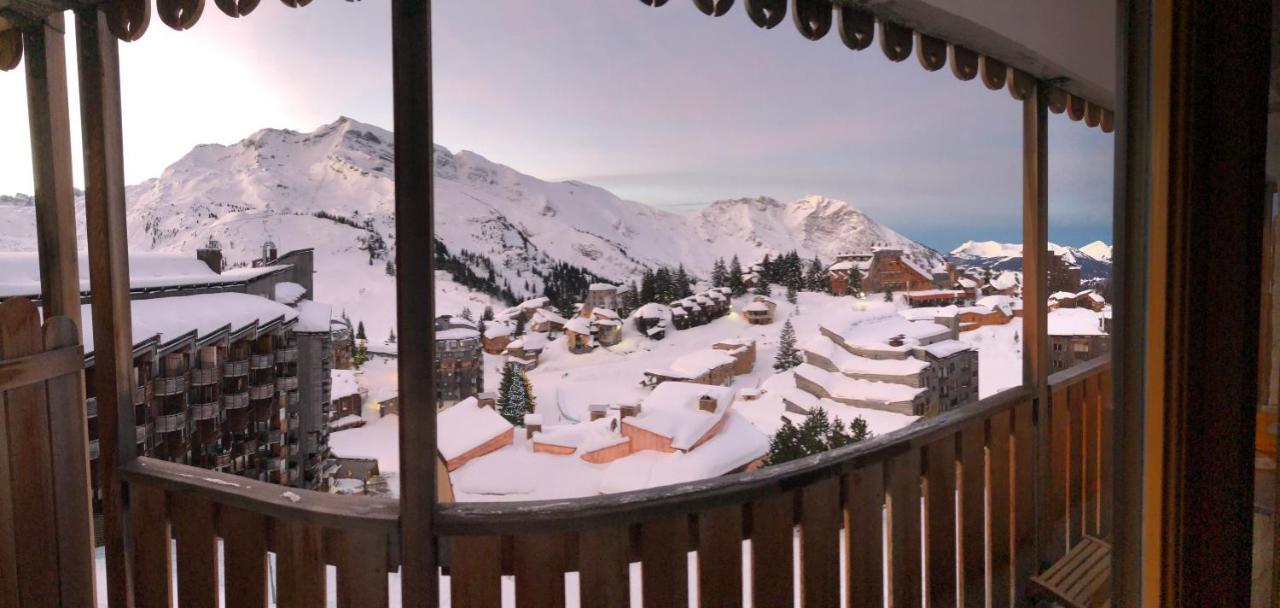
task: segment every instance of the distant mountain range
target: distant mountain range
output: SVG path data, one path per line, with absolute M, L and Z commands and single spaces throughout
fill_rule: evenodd
M 1023 246 L 1019 244 L 1000 243 L 992 241 L 968 241 L 951 251 L 946 258 L 959 266 L 986 269 L 994 271 L 1013 270 L 1018 271 L 1022 269 Z M 1112 265 L 1112 247 L 1100 241 L 1096 241 L 1079 248 L 1062 246 L 1052 243 L 1048 245 L 1049 250 L 1080 266 L 1082 279 L 1106 279 L 1110 277 Z

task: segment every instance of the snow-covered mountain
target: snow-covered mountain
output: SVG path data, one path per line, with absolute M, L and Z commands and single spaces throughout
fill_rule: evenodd
M 967 241 L 950 252 L 947 258 L 959 265 L 994 270 L 1021 270 L 1023 246 L 1019 244 L 1000 243 L 992 241 Z M 1062 246 L 1051 242 L 1048 246 L 1049 250 L 1080 266 L 1082 279 L 1104 279 L 1110 276 L 1112 263 L 1111 258 L 1111 246 L 1100 241 L 1096 241 L 1080 248 Z
M 435 237 L 457 256 L 464 250 L 487 262 L 473 268 L 481 277 L 511 289 L 518 297 L 542 292 L 542 275 L 558 262 L 577 266 L 608 280 L 628 280 L 653 266 L 682 264 L 697 276 L 708 276 L 716 258 L 738 255 L 744 264 L 791 249 L 829 261 L 838 253 L 878 246 L 900 247 L 918 264 L 931 268 L 944 260 L 941 255 L 881 225 L 844 201 L 814 196 L 787 203 L 768 198 L 718 201 L 690 215 L 679 215 L 620 198 L 604 189 L 577 181 L 546 182 L 468 151 L 452 152 L 437 145 L 435 157 Z M 340 309 L 362 308 L 372 299 L 394 300 L 393 282 L 383 268 L 394 253 L 394 161 L 391 132 L 344 117 L 308 133 L 265 128 L 232 145 L 199 145 L 156 177 L 127 188 L 129 243 L 133 250 L 191 253 L 210 239 L 219 240 L 230 265 L 243 265 L 256 258 L 268 239 L 281 250 L 316 248 L 317 292 Z M 0 250 L 34 249 L 34 214 L 29 197 L 0 198 Z

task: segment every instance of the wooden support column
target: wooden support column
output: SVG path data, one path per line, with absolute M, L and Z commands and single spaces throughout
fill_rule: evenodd
M 430 1 L 392 0 L 392 16 L 394 110 L 397 295 L 397 320 L 400 343 L 398 363 L 400 400 L 401 516 L 402 594 L 405 607 L 434 608 L 439 602 L 439 580 L 433 523 L 436 507 L 436 427 L 435 382 L 432 374 L 434 353 L 433 182 L 434 150 L 432 120 Z
M 119 476 L 118 468 L 137 457 L 133 400 L 132 343 L 119 74 L 118 43 L 109 30 L 105 14 L 95 7 L 77 12 L 77 42 L 85 182 L 85 199 L 95 352 L 94 378 L 99 412 L 100 480 L 104 513 L 109 604 L 112 608 L 133 607 L 133 582 L 127 517 L 128 493 Z
M 64 30 L 65 22 L 62 13 L 54 13 L 39 25 L 23 32 L 23 41 L 26 57 L 26 82 L 35 192 L 37 233 L 43 314 L 46 318 L 55 315 L 66 316 L 81 326 L 76 230 L 73 187 Z
M 1051 562 L 1059 556 L 1045 556 L 1039 548 L 1047 546 L 1043 539 L 1047 531 L 1039 524 L 1043 519 L 1043 505 L 1047 490 L 1048 475 L 1047 428 L 1045 415 L 1048 411 L 1049 344 L 1047 330 L 1048 191 L 1047 186 L 1047 86 L 1037 81 L 1023 101 L 1022 125 L 1023 135 L 1023 342 L 1024 346 L 1023 383 L 1034 391 L 1030 404 L 1036 426 L 1033 475 L 1034 519 L 1037 524 L 1034 547 L 1018 547 L 1019 552 L 1029 552 Z M 1017 597 L 1023 597 L 1026 585 L 1032 575 L 1036 574 L 1034 561 L 1019 559 L 1015 576 Z

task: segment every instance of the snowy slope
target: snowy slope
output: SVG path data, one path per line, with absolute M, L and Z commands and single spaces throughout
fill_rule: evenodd
M 211 238 L 220 241 L 230 265 L 245 265 L 258 256 L 265 241 L 272 240 L 281 252 L 310 247 L 316 250 L 317 296 L 369 325 L 370 335 L 384 335 L 390 330 L 394 289 L 383 267 L 394 254 L 394 168 L 391 132 L 344 117 L 306 133 L 265 128 L 232 145 L 199 145 L 157 177 L 128 188 L 127 219 L 132 250 L 190 254 Z M 454 254 L 466 250 L 494 263 L 494 283 L 511 288 L 518 297 L 541 294 L 541 274 L 560 261 L 579 266 L 611 281 L 631 280 L 648 267 L 683 264 L 696 276 L 707 277 L 716 258 L 738 255 L 745 266 L 766 255 L 797 249 L 806 258 L 817 255 L 828 261 L 838 253 L 878 246 L 900 247 L 921 266 L 934 267 L 943 257 L 876 222 L 848 203 L 815 195 L 788 203 L 766 198 L 720 201 L 690 215 L 674 214 L 620 198 L 599 187 L 574 181 L 547 182 L 466 151 L 454 153 L 437 145 L 435 159 L 436 213 L 435 236 Z M 27 197 L 0 197 L 0 250 L 34 250 L 34 210 Z M 488 297 L 458 294 L 438 308 L 455 313 L 457 304 L 472 302 L 479 308 Z M 488 270 L 472 268 L 484 277 Z
M 990 269 L 994 271 L 1012 270 L 1020 271 L 1022 267 L 1022 244 L 999 243 L 994 241 L 967 241 L 950 252 L 946 258 L 962 266 Z M 1081 267 L 1083 279 L 1109 278 L 1111 271 L 1111 247 L 1100 241 L 1096 241 L 1080 248 L 1063 246 L 1050 242 L 1047 248 Z

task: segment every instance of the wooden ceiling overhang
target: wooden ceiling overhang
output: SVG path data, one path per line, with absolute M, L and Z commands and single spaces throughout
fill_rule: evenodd
M 949 64 L 951 74 L 964 81 L 977 79 L 990 90 L 1006 89 L 1015 100 L 1023 100 L 1037 79 L 1049 85 L 1048 109 L 1108 133 L 1114 129 L 1114 112 L 1097 99 L 1089 99 L 1070 78 L 1054 74 L 1050 64 L 1023 57 L 996 56 L 1002 45 L 993 32 L 966 42 L 951 41 L 930 19 L 931 15 L 918 9 L 918 4 L 885 0 L 744 0 L 740 1 L 750 21 L 761 28 L 772 29 L 783 23 L 789 10 L 793 26 L 808 40 L 819 40 L 834 30 L 848 50 L 865 51 L 878 39 L 881 52 L 892 62 L 902 62 L 914 54 L 925 71 L 940 71 Z M 176 31 L 192 28 L 202 16 L 205 0 L 106 0 L 102 2 L 112 33 L 123 42 L 136 40 L 146 33 L 153 9 L 163 23 Z M 50 13 L 100 3 L 95 0 L 0 0 L 0 70 L 12 70 L 22 61 L 21 27 L 39 22 Z M 245 17 L 257 7 L 260 0 L 213 0 L 217 8 L 230 17 Z M 736 0 L 691 0 L 698 11 L 717 18 L 729 14 Z M 312 0 L 281 0 L 285 5 L 296 8 L 309 4 Z M 662 7 L 670 0 L 639 0 L 648 6 Z

